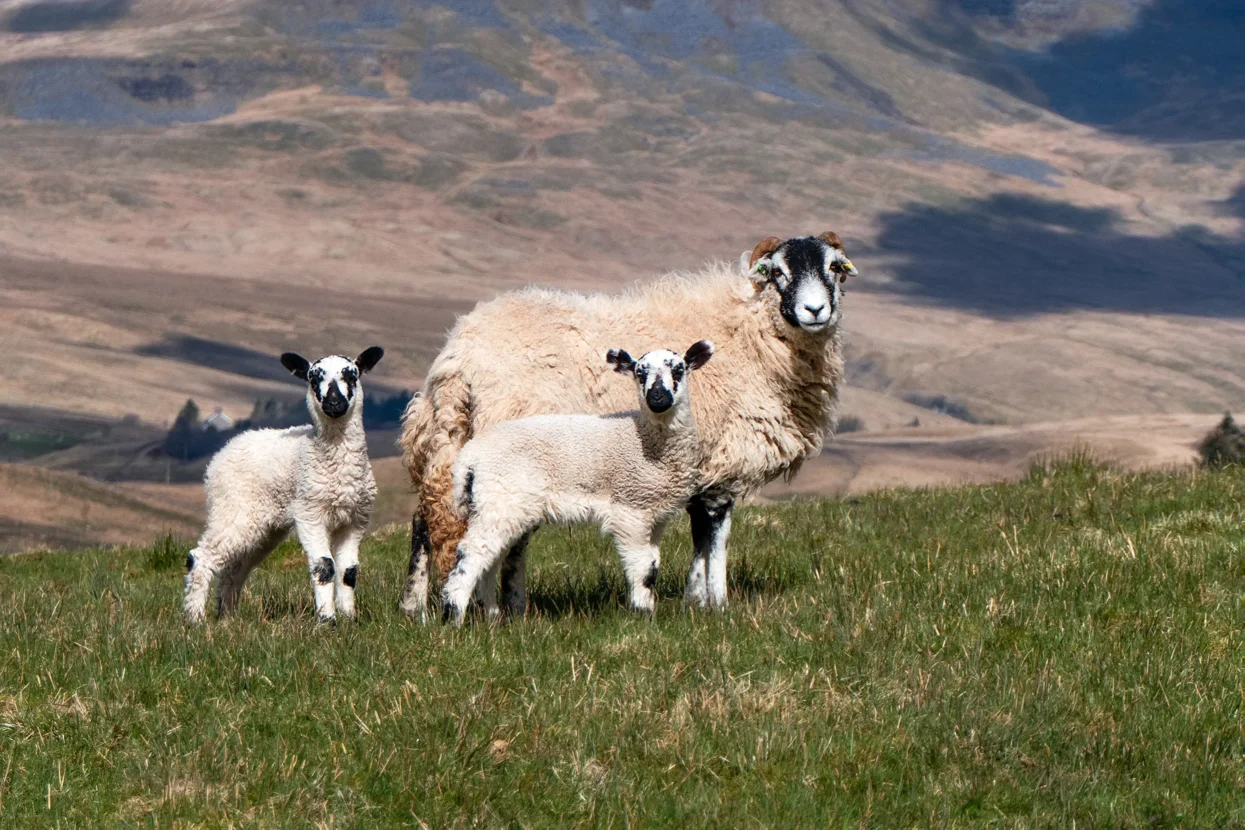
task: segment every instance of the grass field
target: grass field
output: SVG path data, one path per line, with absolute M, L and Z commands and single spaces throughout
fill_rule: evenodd
M 0 559 L 0 824 L 6 827 L 175 826 L 911 826 L 1245 827 L 1245 489 L 1240 472 L 1123 475 L 1076 460 L 1036 471 L 1017 484 L 806 502 L 739 511 L 733 529 L 729 612 L 693 613 L 678 600 L 690 551 L 685 524 L 668 535 L 655 620 L 627 613 L 617 561 L 592 529 L 544 529 L 532 545 L 529 618 L 499 627 L 412 627 L 394 609 L 406 562 L 404 534 L 378 537 L 364 547 L 358 623 L 316 628 L 304 561 L 288 543 L 250 581 L 239 618 L 188 632 L 178 619 L 184 545 Z

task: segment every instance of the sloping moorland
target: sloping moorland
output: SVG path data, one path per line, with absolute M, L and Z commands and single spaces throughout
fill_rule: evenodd
M 1032 457 L 1079 441 L 1141 467 L 1189 459 L 1191 442 L 1224 410 L 1245 404 L 1245 290 L 1245 22 L 1238 4 L 1214 0 L 826 0 L 587 0 L 583 2 L 340 0 L 0 0 L 0 343 L 6 360 L 0 399 L 25 463 L 112 481 L 161 478 L 148 450 L 187 398 L 243 417 L 257 398 L 298 396 L 271 356 L 291 348 L 311 353 L 388 347 L 373 384 L 413 390 L 456 316 L 479 300 L 524 283 L 608 289 L 672 268 L 736 256 L 763 236 L 837 229 L 862 272 L 846 298 L 849 375 L 843 406 L 863 432 L 809 469 L 822 492 L 986 478 L 1021 471 Z M 145 430 L 119 441 L 125 415 Z M 105 441 L 92 417 L 118 428 Z

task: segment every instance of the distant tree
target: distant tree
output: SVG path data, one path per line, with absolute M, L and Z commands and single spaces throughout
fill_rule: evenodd
M 192 453 L 193 445 L 198 434 L 201 430 L 200 411 L 196 403 L 192 400 L 187 400 L 175 419 L 164 441 L 164 451 L 166 455 L 186 461 L 193 457 Z
M 1202 466 L 1217 468 L 1233 464 L 1245 463 L 1245 433 L 1235 422 L 1230 413 L 1226 413 L 1218 425 L 1205 436 L 1199 446 L 1199 451 Z
M 863 431 L 865 427 L 863 420 L 859 417 L 854 415 L 844 415 L 839 420 L 836 431 L 839 434 L 859 431 Z

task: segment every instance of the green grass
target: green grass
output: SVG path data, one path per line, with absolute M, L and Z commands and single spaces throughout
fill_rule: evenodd
M 289 544 L 252 577 L 239 618 L 187 631 L 178 620 L 184 545 L 0 559 L 0 824 L 6 827 L 167 826 L 527 826 L 914 826 L 1245 827 L 1245 567 L 1241 472 L 1124 475 L 1073 460 L 1015 484 L 794 503 L 737 512 L 732 540 L 730 611 L 722 614 L 691 613 L 678 600 L 690 551 L 685 524 L 668 535 L 655 620 L 624 611 L 622 581 L 613 555 L 591 529 L 544 529 L 531 549 L 529 618 L 502 627 L 412 627 L 394 609 L 407 558 L 403 535 L 373 539 L 364 549 L 359 623 L 316 628 L 305 564 Z

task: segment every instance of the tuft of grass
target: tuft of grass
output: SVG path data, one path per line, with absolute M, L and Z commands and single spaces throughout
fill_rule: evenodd
M 316 627 L 305 563 L 295 543 L 286 543 L 250 578 L 238 617 L 187 631 L 179 621 L 181 543 L 165 538 L 149 548 L 19 556 L 0 560 L 0 822 L 9 827 L 151 825 L 514 826 L 914 826 L 1242 826 L 1245 822 L 1243 483 L 1239 471 L 1121 474 L 1080 459 L 1038 465 L 1020 483 L 811 501 L 737 511 L 731 540 L 730 607 L 724 614 L 690 611 L 679 599 L 691 549 L 685 521 L 668 533 L 654 619 L 629 613 L 615 555 L 591 528 L 545 528 L 529 550 L 529 617 L 501 626 L 411 626 L 394 609 L 405 575 L 407 538 L 401 533 L 370 538 L 363 551 L 358 622 Z

